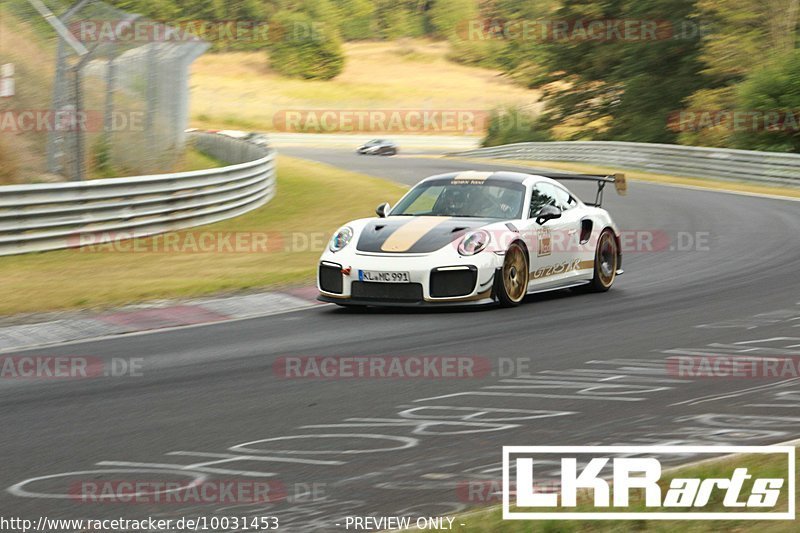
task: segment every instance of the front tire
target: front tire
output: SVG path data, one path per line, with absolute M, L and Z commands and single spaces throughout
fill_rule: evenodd
M 592 292 L 605 292 L 609 290 L 615 281 L 618 265 L 619 251 L 617 242 L 614 234 L 611 229 L 605 228 L 599 237 L 596 248 L 594 266 L 594 275 L 589 287 Z
M 519 305 L 523 300 L 527 292 L 529 277 L 529 271 L 527 254 L 524 249 L 519 243 L 516 242 L 511 244 L 509 248 L 506 252 L 503 265 L 495 280 L 495 293 L 501 306 L 506 307 L 513 307 Z

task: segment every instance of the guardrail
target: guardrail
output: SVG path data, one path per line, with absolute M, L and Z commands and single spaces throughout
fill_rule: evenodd
M 190 136 L 197 149 L 219 160 L 234 164 L 229 166 L 189 172 L 62 183 L 0 186 L 0 256 L 75 247 L 90 243 L 94 244 L 150 235 L 211 223 L 234 217 L 262 206 L 274 196 L 276 190 L 274 149 L 214 134 L 197 133 Z
M 760 182 L 776 185 L 800 186 L 800 155 L 795 154 L 643 143 L 605 141 L 571 142 L 540 142 L 520 143 L 472 150 L 450 154 L 465 157 L 476 157 L 544 161 L 559 161 L 589 163 L 601 166 L 636 169 L 658 173 L 729 180 L 740 180 Z

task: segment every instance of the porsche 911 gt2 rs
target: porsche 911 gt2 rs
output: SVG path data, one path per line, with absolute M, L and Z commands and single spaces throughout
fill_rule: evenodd
M 622 272 L 619 230 L 606 210 L 601 208 L 604 186 L 612 182 L 620 195 L 626 192 L 625 175 L 557 175 L 558 180 L 587 180 L 597 182 L 595 203 L 584 203 L 559 182 L 546 175 L 509 172 L 483 172 L 469 171 L 437 175 L 424 179 L 406 193 L 393 208 L 384 203 L 376 209 L 377 217 L 354 220 L 336 231 L 320 259 L 317 278 L 320 300 L 346 306 L 382 305 L 457 305 L 498 303 L 503 306 L 515 306 L 522 302 L 526 294 L 581 286 L 594 291 L 607 291 Z

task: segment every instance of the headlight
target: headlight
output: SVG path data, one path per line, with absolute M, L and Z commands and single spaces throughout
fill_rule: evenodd
M 353 236 L 353 231 L 350 227 L 346 226 L 339 229 L 332 237 L 329 245 L 329 249 L 333 252 L 337 252 L 344 248 L 349 243 Z
M 478 230 L 467 234 L 464 236 L 458 246 L 458 250 L 459 254 L 469 256 L 474 255 L 482 251 L 489 244 L 490 238 L 489 233 L 483 230 Z

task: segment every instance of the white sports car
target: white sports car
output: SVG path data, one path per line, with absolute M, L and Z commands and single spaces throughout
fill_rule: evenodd
M 355 220 L 336 231 L 319 262 L 318 275 L 319 300 L 346 306 L 364 306 L 455 305 L 498 303 L 503 306 L 515 306 L 522 302 L 526 294 L 580 286 L 596 291 L 607 291 L 622 272 L 619 232 L 608 212 L 600 207 L 606 183 L 614 183 L 618 193 L 625 194 L 626 186 L 624 175 L 557 175 L 558 180 L 590 180 L 598 183 L 594 204 L 584 203 L 556 180 L 541 174 L 467 171 L 432 176 L 419 182 L 392 207 L 385 203 L 376 208 L 378 217 Z

